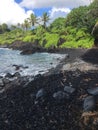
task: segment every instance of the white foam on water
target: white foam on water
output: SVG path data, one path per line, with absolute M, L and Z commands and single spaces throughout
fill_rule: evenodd
M 59 64 L 60 60 L 66 57 L 68 55 L 64 54 L 59 54 L 43 53 L 36 53 L 29 55 L 22 55 L 21 56 L 20 51 L 13 50 L 5 48 L 0 48 L 0 75 L 4 75 L 3 76 L 7 73 L 15 74 L 13 73 L 18 72 L 20 72 L 21 75 L 35 75 L 41 73 L 41 74 L 47 72 L 49 69 L 54 68 Z M 18 71 L 18 69 L 16 70 L 15 66 L 20 66 L 19 69 Z

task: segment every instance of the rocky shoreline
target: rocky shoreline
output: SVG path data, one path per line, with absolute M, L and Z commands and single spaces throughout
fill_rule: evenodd
M 80 54 L 81 54 L 81 51 L 85 52 L 87 49 L 85 49 L 81 48 L 83 49 L 79 48 L 81 49 L 77 48 L 79 49 L 68 48 L 70 49 L 66 48 L 54 48 L 56 47 L 47 48 L 47 49 L 42 47 L 39 45 L 35 43 L 36 44 L 33 44 L 29 42 L 18 41 L 14 41 L 13 43 L 9 45 L 10 44 L 0 45 L 1 49 L 2 47 L 5 48 L 9 48 L 15 50 L 20 50 L 22 55 L 26 55 L 35 53 L 36 52 L 43 52 L 56 53 L 65 54 L 66 52 L 66 55 L 68 51 L 68 53 L 72 52 L 70 53 L 75 52 L 75 49 L 79 55 Z M 80 53 L 79 52 L 80 50 Z
M 98 116 L 97 112 L 98 110 L 98 104 L 97 106 L 98 100 L 97 101 L 98 91 L 98 72 L 94 71 L 90 71 L 82 72 L 78 70 L 76 71 L 69 71 L 61 72 L 58 74 L 54 74 L 46 76 L 46 75 L 40 76 L 42 75 L 38 75 L 34 77 L 21 77 L 17 74 L 11 77 L 12 76 L 7 75 L 4 79 L 0 77 L 0 115 L 0 129 L 3 130 L 33 130 L 31 129 L 38 130 L 70 130 L 74 130 L 91 129 L 95 128 L 97 130 L 97 126 Z
M 97 63 L 98 58 L 97 55 L 98 52 L 96 48 L 94 50 L 78 49 L 66 49 L 58 50 L 58 53 L 66 53 L 70 56 L 59 63 L 59 64 L 56 68 L 51 70 L 47 73 L 43 75 L 31 76 L 21 76 L 18 72 L 12 75 L 8 74 L 4 77 L 0 77 L 0 130 L 91 130 L 97 130 L 98 126 L 98 99 L 97 101 L 98 93 L 98 67 Z M 93 60 L 97 62 L 92 63 Z

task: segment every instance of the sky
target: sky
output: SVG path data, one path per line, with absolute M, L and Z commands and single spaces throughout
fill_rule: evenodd
M 71 9 L 84 5 L 82 6 L 87 5 L 89 5 L 91 1 L 92 0 L 0 0 L 0 24 L 5 23 L 10 24 L 8 25 L 12 24 L 23 23 L 24 20 L 29 17 L 31 13 L 32 13 L 38 16 L 39 17 L 41 17 L 43 13 L 43 12 L 47 12 L 49 14 L 50 18 L 52 21 L 57 18 L 60 17 L 66 17 L 67 15 L 71 10 Z

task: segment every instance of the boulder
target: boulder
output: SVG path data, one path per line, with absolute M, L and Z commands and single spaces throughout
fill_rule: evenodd
M 42 88 L 39 90 L 38 91 L 36 95 L 36 100 L 37 100 L 44 97 L 46 94 L 45 90 Z
M 69 94 L 66 93 L 62 91 L 57 91 L 59 92 L 55 92 L 53 95 L 53 99 L 54 98 L 57 100 L 69 99 Z
M 12 74 L 8 73 L 4 76 L 7 78 L 12 78 L 14 76 Z
M 65 86 L 64 89 L 64 91 L 70 94 L 73 94 L 75 92 L 75 88 L 69 86 Z
M 21 66 L 22 65 L 13 65 L 13 68 L 14 66 L 16 71 L 19 70 L 20 70 Z
M 87 92 L 92 95 L 97 96 L 98 94 L 98 87 L 93 88 L 87 89 Z
M 18 77 L 18 78 L 22 76 L 19 74 L 21 73 L 17 72 L 13 74 L 13 77 Z
M 84 111 L 93 111 L 95 108 L 95 100 L 94 96 L 87 96 L 84 100 L 84 102 L 83 107 Z

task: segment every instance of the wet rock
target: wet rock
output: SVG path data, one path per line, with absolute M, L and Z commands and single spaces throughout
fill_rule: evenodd
M 62 91 L 57 91 L 59 92 L 55 92 L 53 95 L 53 98 L 57 99 L 56 100 L 69 99 L 69 94 L 66 93 Z
M 15 72 L 17 73 L 13 74 L 13 77 L 20 77 L 21 76 L 19 72 Z
M 95 109 L 95 98 L 93 96 L 89 96 L 85 98 L 84 101 L 83 107 L 84 111 L 91 111 Z
M 9 78 L 10 83 L 11 82 L 17 80 L 17 77 L 11 77 L 13 78 Z
M 3 81 L 4 84 L 7 84 L 11 81 L 7 78 L 4 78 Z
M 21 68 L 25 69 L 30 68 L 28 66 L 24 66 Z
M 97 96 L 98 94 L 98 87 L 95 88 L 87 89 L 87 92 L 92 95 Z
M 45 96 L 46 94 L 45 90 L 43 88 L 39 90 L 38 91 L 36 95 L 36 100 L 37 100 Z
M 15 67 L 15 70 L 19 70 L 20 68 L 25 69 L 29 68 L 27 67 L 29 66 L 18 65 L 14 64 L 13 67 Z
M 22 65 L 13 65 L 14 68 L 15 66 L 15 70 L 19 70 L 21 66 Z
M 0 86 L 2 87 L 4 84 L 1 78 L 0 80 Z
M 35 80 L 40 78 L 41 76 L 41 74 L 39 74 L 35 76 L 34 79 Z
M 27 48 L 23 50 L 20 54 L 24 55 L 31 54 L 35 53 L 37 51 L 35 50 L 34 52 L 33 48 L 28 48 L 30 49 Z
M 4 76 L 0 76 L 0 79 L 4 78 L 2 77 Z
M 75 88 L 69 86 L 65 86 L 64 89 L 64 91 L 70 94 L 74 93 L 75 92 Z
M 39 73 L 43 73 L 44 71 L 45 70 L 40 70 Z
M 0 90 L 0 94 L 1 94 L 6 90 L 3 88 L 1 89 Z
M 12 78 L 13 77 L 12 74 L 8 73 L 4 76 L 7 78 Z
M 32 46 L 32 48 L 27 48 L 23 49 L 23 50 L 20 54 L 24 55 L 31 54 L 32 54 L 36 52 L 44 52 L 44 50 L 46 50 L 41 47 L 36 46 Z

